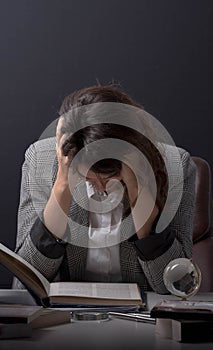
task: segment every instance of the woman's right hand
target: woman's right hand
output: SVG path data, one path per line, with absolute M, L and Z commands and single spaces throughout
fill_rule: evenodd
M 57 177 L 56 181 L 60 183 L 61 185 L 68 186 L 69 184 L 69 171 L 71 163 L 75 155 L 76 151 L 75 149 L 70 150 L 67 156 L 63 155 L 62 146 L 63 146 L 67 136 L 65 134 L 63 135 L 62 135 L 60 139 L 57 143 L 56 148 L 57 157 L 58 161 L 58 170 Z

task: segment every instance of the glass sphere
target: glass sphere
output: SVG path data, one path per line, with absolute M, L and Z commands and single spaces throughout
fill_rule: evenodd
M 169 292 L 174 295 L 185 299 L 197 293 L 199 289 L 201 281 L 201 273 L 197 265 L 189 259 L 185 258 L 179 258 L 171 261 L 166 267 L 164 271 L 163 277 L 164 283 Z

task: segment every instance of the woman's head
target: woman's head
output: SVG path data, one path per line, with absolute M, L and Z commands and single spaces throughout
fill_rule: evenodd
M 137 126 L 137 118 L 135 118 L 138 109 L 144 109 L 137 102 L 119 88 L 112 86 L 95 86 L 79 90 L 67 96 L 62 103 L 59 113 L 61 117 L 60 120 L 60 135 L 66 134 L 67 138 L 62 147 L 63 154 L 67 155 L 71 149 L 75 149 L 75 153 L 78 154 L 78 164 L 85 165 L 93 164 L 89 168 L 92 172 L 101 176 L 113 176 L 118 177 L 122 167 L 122 159 L 132 152 L 132 146 L 137 148 L 143 154 L 150 164 L 156 177 L 157 189 L 157 197 L 158 207 L 162 206 L 160 203 L 165 201 L 167 186 L 167 177 L 163 160 L 156 146 L 140 130 Z M 102 140 L 110 140 L 109 148 L 111 146 L 110 157 L 104 156 L 107 152 L 105 144 L 100 142 Z M 122 147 L 116 147 L 116 140 L 123 141 Z M 96 141 L 97 147 L 93 147 L 92 152 L 90 147 L 93 142 L 94 146 Z M 116 122 L 118 113 L 121 123 Z M 115 154 L 115 159 L 112 155 Z
M 115 125 L 115 118 L 113 121 L 113 113 L 121 113 L 122 106 L 126 105 L 143 108 L 127 94 L 119 88 L 114 86 L 93 86 L 76 91 L 65 97 L 60 108 L 59 113 L 62 119 L 59 121 L 60 131 L 60 135 L 65 134 L 68 136 L 62 148 L 64 155 L 67 155 L 71 148 L 75 148 L 77 152 L 84 148 L 92 142 L 103 139 L 109 139 L 111 138 L 125 140 L 128 142 L 132 143 L 134 130 L 131 130 L 120 123 Z M 114 168 L 121 169 L 121 165 L 119 161 L 113 158 L 105 160 L 100 160 L 94 164 L 93 169 L 97 172 L 108 173 Z M 119 112 L 115 111 L 115 103 L 119 103 Z M 94 158 L 97 157 L 93 149 L 93 154 L 89 155 Z M 106 120 L 110 114 L 112 119 L 107 122 L 106 121 Z M 125 125 L 129 125 L 128 119 Z M 127 114 L 126 110 L 122 117 Z M 99 153 L 101 150 L 95 150 Z

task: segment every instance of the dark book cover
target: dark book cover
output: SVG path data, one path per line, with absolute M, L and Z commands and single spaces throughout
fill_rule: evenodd
M 178 319 L 187 320 L 194 320 L 213 321 L 213 301 L 184 301 L 180 300 L 176 301 L 171 300 L 164 300 L 157 304 L 151 309 L 150 314 L 151 312 L 151 317 L 156 318 L 162 318 L 178 320 Z

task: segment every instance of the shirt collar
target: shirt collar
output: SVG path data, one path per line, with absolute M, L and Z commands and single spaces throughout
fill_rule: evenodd
M 101 196 L 106 194 L 103 192 L 98 191 L 89 181 L 86 181 L 86 188 L 88 197 L 90 198 L 95 194 L 101 195 Z

